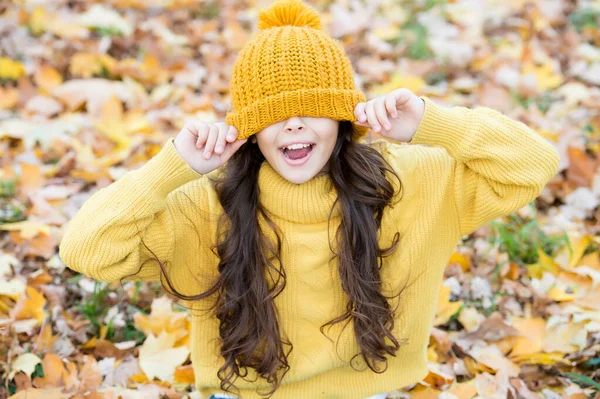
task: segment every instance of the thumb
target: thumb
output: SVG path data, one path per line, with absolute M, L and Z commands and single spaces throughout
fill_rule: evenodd
M 227 161 L 243 144 L 247 142 L 247 138 L 240 140 L 236 140 L 236 141 L 225 146 L 225 148 L 222 155 L 221 155 L 224 159 L 224 161 Z

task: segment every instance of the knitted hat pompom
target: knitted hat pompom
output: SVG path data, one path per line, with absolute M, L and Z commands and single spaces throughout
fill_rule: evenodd
M 323 117 L 339 120 L 356 121 L 354 110 L 357 104 L 365 101 L 365 94 L 355 86 L 352 65 L 340 42 L 325 33 L 318 11 L 301 0 L 276 0 L 259 12 L 257 34 L 243 46 L 235 60 L 230 82 L 231 106 L 226 115 L 226 123 L 238 129 L 238 139 L 243 139 L 259 132 L 267 126 L 294 116 Z M 352 123 L 353 137 L 357 139 L 365 135 L 369 128 Z
M 262 10 L 259 14 L 258 28 L 262 30 L 274 27 L 289 25 L 302 27 L 306 26 L 321 30 L 322 26 L 319 14 L 315 9 L 303 3 L 299 0 L 277 0 L 269 7 Z

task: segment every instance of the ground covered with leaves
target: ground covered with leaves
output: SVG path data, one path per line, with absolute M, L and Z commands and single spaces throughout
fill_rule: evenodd
M 189 358 L 189 315 L 163 294 L 158 283 L 130 283 L 109 286 L 72 272 L 61 261 L 56 252 L 65 226 L 89 195 L 149 160 L 192 116 L 208 122 L 222 121 L 228 106 L 228 81 L 235 56 L 255 29 L 258 10 L 271 2 L 264 0 L 232 1 L 164 0 L 17 0 L 0 3 L 0 398 L 153 398 L 199 398 Z M 391 393 L 389 397 L 461 399 L 482 398 L 542 399 L 599 397 L 600 385 L 600 172 L 600 1 L 552 0 L 472 0 L 370 1 L 321 0 L 309 3 L 320 10 L 326 31 L 343 43 L 355 67 L 357 82 L 369 98 L 403 86 L 447 105 L 489 106 L 525 123 L 556 146 L 561 156 L 560 170 L 535 201 L 511 215 L 491 223 L 460 242 L 447 267 L 429 348 L 429 375 L 421 382 Z

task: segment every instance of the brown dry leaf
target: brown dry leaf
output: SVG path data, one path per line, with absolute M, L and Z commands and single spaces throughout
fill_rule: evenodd
M 44 324 L 41 329 L 40 332 L 36 338 L 35 342 L 35 346 L 37 353 L 44 353 L 52 351 L 54 343 L 58 340 L 59 336 L 52 334 L 52 328 L 51 324 Z
M 95 358 L 91 356 L 83 356 L 83 364 L 80 370 L 78 377 L 80 381 L 80 389 L 85 390 L 94 390 L 99 388 L 102 382 L 102 378 L 100 370 L 97 362 Z
M 49 226 L 45 224 L 29 221 L 12 223 L 14 226 L 6 228 L 2 225 L 0 225 L 0 230 L 4 230 L 13 228 L 18 231 L 13 231 L 9 233 L 12 241 L 19 246 L 19 250 L 23 255 L 44 257 L 42 258 L 49 259 L 55 255 L 55 250 L 58 243 L 53 236 L 46 234 L 46 232 Z M 33 238 L 28 237 L 33 235 Z
M 567 169 L 567 181 L 576 187 L 578 186 L 591 187 L 593 182 L 595 172 L 598 168 L 599 163 L 598 159 L 594 160 L 588 157 L 582 149 L 574 147 L 568 147 L 567 152 L 569 159 L 569 165 Z
M 481 324 L 477 330 L 464 336 L 468 339 L 474 340 L 478 339 L 488 341 L 497 341 L 510 336 L 514 336 L 520 334 L 517 330 L 505 322 L 503 316 L 498 312 L 494 312 Z
M 19 178 L 19 186 L 23 193 L 28 194 L 38 190 L 42 187 L 45 182 L 41 169 L 40 165 L 36 165 L 22 162 L 19 162 L 19 166 L 21 170 L 21 174 Z

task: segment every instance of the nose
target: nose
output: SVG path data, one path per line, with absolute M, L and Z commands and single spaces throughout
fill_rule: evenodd
M 285 128 L 284 128 L 286 132 L 301 132 L 307 128 L 305 126 L 300 119 L 300 118 L 295 117 L 297 118 L 290 118 L 286 121 Z

